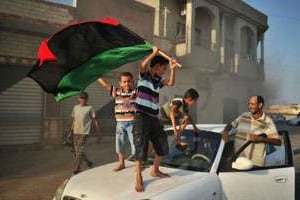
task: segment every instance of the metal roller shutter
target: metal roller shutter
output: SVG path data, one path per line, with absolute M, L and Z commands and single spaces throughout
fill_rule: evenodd
M 8 78 L 4 77 L 0 79 L 0 85 L 6 87 L 1 87 L 0 94 L 0 145 L 30 144 L 35 144 L 41 142 L 42 124 L 42 114 L 43 110 L 42 105 L 42 92 L 39 86 L 29 78 L 22 78 L 14 83 L 11 84 L 11 79 L 15 79 L 13 74 L 9 74 Z M 3 73 L 8 68 L 4 69 L 0 69 L 0 73 Z M 18 73 L 16 70 L 14 73 Z M 9 84 L 6 83 L 10 82 Z

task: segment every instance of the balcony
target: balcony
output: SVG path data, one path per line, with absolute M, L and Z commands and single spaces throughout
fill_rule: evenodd
M 192 48 L 192 52 L 183 56 L 183 64 L 187 66 L 191 69 L 198 70 L 196 71 L 203 72 L 213 72 L 217 69 L 219 65 L 219 60 L 216 51 L 200 46 L 193 46 Z M 178 44 L 178 50 L 180 46 Z
M 257 80 L 264 80 L 265 77 L 264 72 L 264 67 L 263 63 L 255 58 L 248 56 L 243 56 L 245 57 L 241 57 L 238 63 L 238 67 L 237 74 L 241 77 Z

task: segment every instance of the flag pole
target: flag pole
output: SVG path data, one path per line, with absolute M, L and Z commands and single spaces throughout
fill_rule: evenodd
M 164 52 L 161 50 L 159 50 L 158 53 L 165 58 L 169 60 L 173 59 L 172 58 Z M 182 66 L 180 63 L 176 62 L 176 66 L 181 68 Z

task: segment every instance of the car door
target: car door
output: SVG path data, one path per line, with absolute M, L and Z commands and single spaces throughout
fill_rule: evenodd
M 282 142 L 281 146 L 274 146 L 273 150 L 268 152 L 265 161 L 265 167 L 254 167 L 248 170 L 237 170 L 232 168 L 232 155 L 235 151 L 235 143 L 241 142 L 239 138 L 234 139 L 233 142 L 230 142 L 225 145 L 218 171 L 223 191 L 223 199 L 238 200 L 250 200 L 254 199 L 259 200 L 277 200 L 291 200 L 295 198 L 295 172 L 293 164 L 293 157 L 289 138 L 287 132 L 279 132 Z

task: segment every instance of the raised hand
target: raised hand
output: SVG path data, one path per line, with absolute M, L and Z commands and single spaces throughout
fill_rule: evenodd
M 154 55 L 158 55 L 159 49 L 158 47 L 154 46 L 153 45 L 152 50 Z
M 177 65 L 177 63 L 176 59 L 172 58 L 169 62 L 170 69 L 173 69 L 177 67 L 176 63 Z

